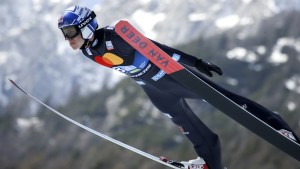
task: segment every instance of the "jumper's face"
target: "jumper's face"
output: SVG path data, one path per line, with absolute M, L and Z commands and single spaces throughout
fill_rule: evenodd
M 61 30 L 66 40 L 68 40 L 71 47 L 75 50 L 80 48 L 84 43 L 84 39 L 82 37 L 80 29 L 78 27 L 71 25 L 72 26 L 68 26 L 61 28 Z
M 80 48 L 82 48 L 80 47 L 84 44 L 85 40 L 82 38 L 81 34 L 78 34 L 76 37 L 72 38 L 67 38 L 66 36 L 66 40 L 70 43 L 68 44 L 73 48 L 71 49 L 76 50 Z

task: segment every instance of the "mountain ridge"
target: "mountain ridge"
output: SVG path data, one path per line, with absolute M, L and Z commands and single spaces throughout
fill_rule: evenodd
M 220 77 L 215 76 L 212 80 L 224 87 L 256 101 L 271 110 L 280 114 L 300 136 L 300 109 L 297 104 L 300 100 L 298 90 L 300 85 L 299 78 L 299 70 L 300 54 L 298 47 L 300 32 L 297 25 L 300 12 L 294 11 L 289 11 L 264 19 L 261 25 L 257 27 L 257 34 L 240 40 L 236 35 L 244 29 L 239 27 L 214 36 L 208 39 L 204 38 L 197 39 L 189 43 L 177 46 L 181 50 L 202 58 L 219 66 L 223 69 L 224 75 Z M 9 108 L 0 118 L 0 150 L 4 154 L 0 160 L 5 169 L 12 168 L 30 169 L 35 168 L 76 168 L 80 169 L 113 168 L 119 169 L 126 168 L 164 168 L 147 160 L 91 135 L 67 123 L 43 108 L 39 108 L 37 114 L 31 116 L 22 114 L 23 109 L 28 108 L 28 100 L 14 97 L 15 102 L 9 102 Z M 84 96 L 80 95 L 75 88 L 66 105 L 57 107 L 59 111 L 82 123 L 107 134 L 121 141 L 157 156 L 161 155 L 176 160 L 186 160 L 193 159 L 196 155 L 192 147 L 176 126 L 172 124 L 168 118 L 164 116 L 154 107 L 138 85 L 129 78 L 125 78 L 112 87 L 108 84 L 104 85 L 103 89 Z M 264 141 L 206 103 L 198 100 L 187 100 L 199 118 L 211 129 L 219 135 L 221 141 L 223 162 L 228 168 L 247 168 L 282 169 L 288 168 L 296 169 L 300 166 L 298 162 Z M 279 47 L 277 55 L 287 55 L 289 59 L 279 62 L 269 62 L 275 52 Z M 258 59 L 250 60 L 246 59 L 248 54 L 255 55 Z M 290 45 L 289 40 L 293 40 L 294 44 Z M 265 49 L 259 52 L 258 47 Z M 52 105 L 49 99 L 48 104 Z
M 63 10 L 68 6 L 77 4 L 70 0 L 62 2 L 54 0 L 47 2 L 36 0 L 30 2 L 18 0 L 13 3 L 7 0 L 3 0 L 2 3 L 0 14 L 7 17 L 0 18 L 4 26 L 0 30 L 4 34 L 0 38 L 2 44 L 0 48 L 0 68 L 1 72 L 0 77 L 0 103 L 4 108 L 11 100 L 11 96 L 15 94 L 8 82 L 8 77 L 24 83 L 27 89 L 41 98 L 45 99 L 50 97 L 52 102 L 58 105 L 63 104 L 70 98 L 70 92 L 74 89 L 78 89 L 80 94 L 84 95 L 101 89 L 105 80 L 113 84 L 124 77 L 112 72 L 106 68 L 100 67 L 81 55 L 80 52 L 75 52 L 71 50 L 56 26 L 57 19 Z M 226 1 L 217 0 L 213 1 L 202 1 L 198 0 L 182 1 L 138 1 L 134 3 L 127 1 L 103 1 L 95 3 L 94 9 L 98 16 L 99 24 L 104 26 L 123 18 L 127 18 L 131 21 L 146 34 L 161 42 L 172 46 L 192 40 L 197 37 L 204 37 L 209 38 L 222 33 L 225 30 L 231 29 L 241 24 L 245 28 L 240 36 L 244 37 L 255 33 L 255 25 L 259 25 L 262 19 L 283 11 L 298 10 L 299 0 L 289 1 L 288 5 L 279 0 L 257 1 L 252 1 L 248 0 L 240 1 L 236 0 Z M 227 22 L 232 23 L 225 29 L 219 27 Z M 85 4 L 82 0 L 80 4 Z M 248 8 L 247 12 L 243 12 Z M 144 21 L 148 21 L 146 25 Z

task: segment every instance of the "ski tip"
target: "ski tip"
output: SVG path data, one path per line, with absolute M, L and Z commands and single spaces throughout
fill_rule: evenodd
M 13 80 L 9 78 L 8 80 L 14 85 L 16 85 L 14 81 Z
M 24 90 L 17 85 L 13 80 L 9 78 L 9 81 L 16 87 L 24 93 L 27 94 Z
M 125 24 L 129 22 L 125 20 L 119 20 L 115 25 L 116 28 L 120 27 Z
M 8 80 L 12 83 L 14 84 L 14 81 L 13 80 L 9 78 Z
M 122 19 L 124 20 L 120 20 L 117 22 L 121 24 L 122 23 L 129 23 L 128 20 L 126 20 Z

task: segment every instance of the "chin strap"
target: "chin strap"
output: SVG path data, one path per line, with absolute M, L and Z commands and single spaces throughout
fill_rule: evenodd
M 94 38 L 95 34 L 94 33 L 90 39 L 84 39 L 84 43 L 83 44 L 80 48 L 81 49 L 85 49 L 89 47 L 94 40 Z M 82 33 L 81 36 L 82 38 Z
M 89 47 L 92 41 L 91 41 L 88 39 L 84 39 L 84 43 L 83 44 L 80 48 L 81 49 L 85 49 Z

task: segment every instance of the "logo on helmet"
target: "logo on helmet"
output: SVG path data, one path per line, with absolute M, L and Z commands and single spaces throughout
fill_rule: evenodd
M 93 18 L 92 16 L 88 16 L 90 17 L 88 18 L 84 21 L 78 25 L 78 29 L 79 27 L 80 29 L 86 26 Z

